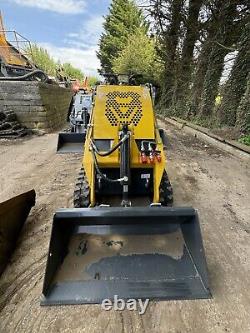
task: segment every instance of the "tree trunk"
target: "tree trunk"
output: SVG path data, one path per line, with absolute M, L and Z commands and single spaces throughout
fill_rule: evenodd
M 231 126 L 235 126 L 237 109 L 244 93 L 246 89 L 248 72 L 250 72 L 250 22 L 244 28 L 240 39 L 239 46 L 239 50 L 228 80 L 225 86 L 222 102 L 222 104 L 219 110 L 219 118 L 221 123 Z
M 199 31 L 199 24 L 198 19 L 201 6 L 202 6 L 203 0 L 190 0 L 187 20 L 186 27 L 186 32 L 182 50 L 182 52 L 179 75 L 177 83 L 177 88 L 175 92 L 174 100 L 183 108 L 185 104 L 185 101 L 189 88 L 193 62 L 193 55 L 195 43 L 198 37 Z
M 203 88 L 204 81 L 206 73 L 208 68 L 209 58 L 211 50 L 211 41 L 209 37 L 208 37 L 206 41 L 204 43 L 201 51 L 198 57 L 196 68 L 195 72 L 193 76 L 193 84 L 190 90 L 189 96 L 189 103 L 187 112 L 188 112 L 187 116 L 194 116 L 197 114 L 199 105 L 200 105 Z
M 206 74 L 204 79 L 204 83 L 200 107 L 200 115 L 206 117 L 212 116 L 213 109 L 215 104 L 215 99 L 218 93 L 219 84 L 221 76 L 223 71 L 224 65 L 224 58 L 228 52 L 224 49 L 217 45 L 218 46 L 214 46 L 209 58 L 208 66 Z
M 165 59 L 164 77 L 162 87 L 161 106 L 165 108 L 169 107 L 171 103 L 173 92 L 173 88 L 176 77 L 176 68 L 178 60 L 177 53 L 177 47 L 179 39 L 180 26 L 182 18 L 181 14 L 183 6 L 184 0 L 176 0 L 172 2 L 170 11 L 171 13 L 171 19 L 170 24 L 164 36 L 164 41 L 165 41 L 163 49 L 164 49 Z
M 222 2 L 222 6 L 219 19 L 220 25 L 214 41 L 213 40 L 211 52 L 209 58 L 208 66 L 204 81 L 203 89 L 202 98 L 200 106 L 200 115 L 204 117 L 211 117 L 213 112 L 216 97 L 218 93 L 219 84 L 221 76 L 223 71 L 224 65 L 224 59 L 227 53 L 229 52 L 228 47 L 231 46 L 234 35 L 234 29 L 233 20 L 237 13 L 236 8 L 236 2 L 233 0 Z
M 187 112 L 187 117 L 193 116 L 197 115 L 199 107 L 200 106 L 205 78 L 206 73 L 208 69 L 209 59 L 213 46 L 213 42 L 216 38 L 217 33 L 218 31 L 218 27 L 221 25 L 220 18 L 222 6 L 222 2 L 218 1 L 214 3 L 215 7 L 212 15 L 208 18 L 207 37 L 203 43 L 200 53 L 198 57 L 194 72 L 192 78 L 192 86 L 189 92 L 189 98 Z
M 244 134 L 250 134 L 250 73 L 248 73 L 246 89 L 244 94 L 241 99 L 241 101 L 237 110 L 236 117 L 237 115 L 236 122 L 236 126 L 240 127 L 241 133 Z

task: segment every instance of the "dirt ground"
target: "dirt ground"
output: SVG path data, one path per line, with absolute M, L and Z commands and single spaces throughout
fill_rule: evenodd
M 133 333 L 139 332 L 158 333 L 219 333 L 223 332 L 244 333 L 250 332 L 250 197 L 250 168 L 246 163 L 228 154 L 214 148 L 170 126 L 166 129 L 169 142 L 167 153 L 169 176 L 174 187 L 175 205 L 191 205 L 198 209 L 209 271 L 209 276 L 213 299 L 209 300 L 151 302 L 145 315 L 141 316 L 136 312 L 127 311 L 122 312 L 110 311 L 103 311 L 99 305 L 48 307 L 40 307 L 39 303 L 41 292 L 53 214 L 58 207 L 72 207 L 72 194 L 76 175 L 80 167 L 80 155 L 55 155 L 57 134 L 51 134 L 39 137 L 26 138 L 16 142 L 0 141 L 0 167 L 1 171 L 0 200 L 2 201 L 31 188 L 35 188 L 37 195 L 37 202 L 24 228 L 16 250 L 9 265 L 0 280 L 0 332 L 94 332 Z

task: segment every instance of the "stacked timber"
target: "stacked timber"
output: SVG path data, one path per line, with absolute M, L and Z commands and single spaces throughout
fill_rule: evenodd
M 50 132 L 57 129 L 64 127 L 66 123 L 68 109 L 72 95 L 70 89 L 66 89 L 58 86 L 34 81 L 2 81 L 0 84 L 0 111 L 3 114 L 16 114 L 16 119 L 21 125 L 21 126 L 34 131 Z

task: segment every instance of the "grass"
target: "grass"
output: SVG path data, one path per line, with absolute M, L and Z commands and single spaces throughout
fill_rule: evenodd
M 250 146 L 250 135 L 244 135 L 246 136 L 242 136 L 242 137 L 238 139 L 239 142 L 244 144 Z

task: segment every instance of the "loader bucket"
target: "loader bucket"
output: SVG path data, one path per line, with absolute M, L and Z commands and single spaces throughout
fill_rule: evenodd
M 0 276 L 8 262 L 10 256 L 15 247 L 16 242 L 19 234 L 32 206 L 34 206 L 35 202 L 35 192 L 36 191 L 32 190 L 12 198 L 4 202 L 0 203 Z
M 42 305 L 82 304 L 87 303 L 100 303 L 107 298 L 113 300 L 115 294 L 124 300 L 131 299 L 144 299 L 157 300 L 211 298 L 208 283 L 206 263 L 197 212 L 193 208 L 137 207 L 122 208 L 118 207 L 99 208 L 65 209 L 57 211 L 54 217 L 43 289 Z
M 86 133 L 68 133 L 64 132 L 66 133 L 59 133 L 58 140 L 57 149 L 57 153 L 83 153 L 83 149 L 86 135 Z

